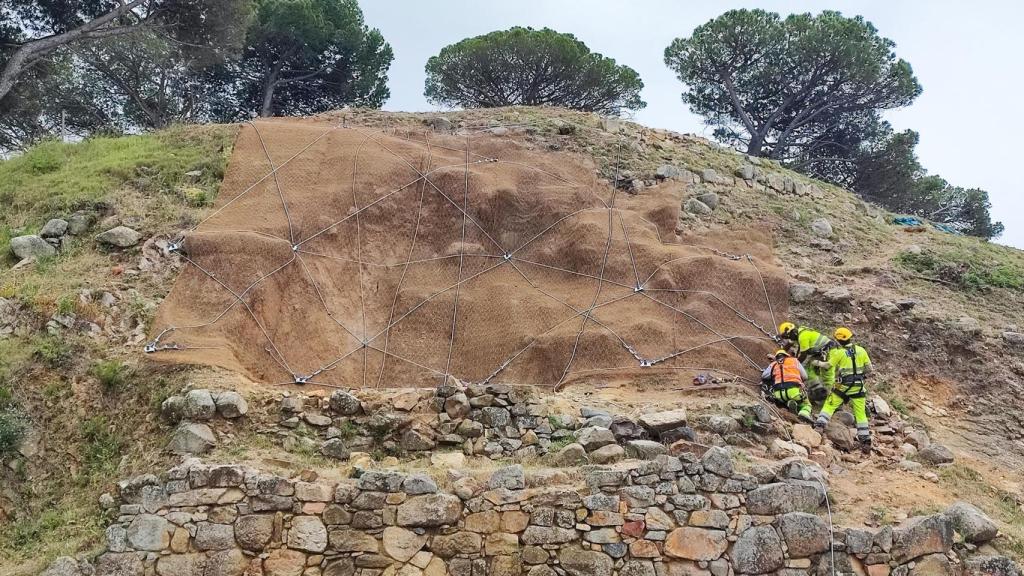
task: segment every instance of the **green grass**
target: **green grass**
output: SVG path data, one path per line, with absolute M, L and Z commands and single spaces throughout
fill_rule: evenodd
M 1024 268 L 1018 255 L 1006 253 L 998 247 L 991 247 L 987 250 L 974 246 L 952 247 L 940 246 L 936 249 L 927 249 L 919 253 L 903 252 L 896 256 L 896 263 L 905 268 L 928 278 L 943 281 L 961 290 L 969 292 L 982 292 L 997 288 L 1015 291 L 1024 291 Z
M 97 204 L 114 201 L 112 195 L 126 185 L 145 193 L 161 192 L 182 196 L 182 203 L 204 205 L 216 197 L 236 130 L 234 126 L 177 127 L 144 135 L 120 137 L 94 137 L 78 143 L 46 142 L 34 147 L 22 155 L 0 162 L 0 206 L 5 207 L 0 217 L 0 253 L 8 254 L 10 236 L 35 232 L 50 217 L 66 216 L 75 210 L 94 208 Z M 186 172 L 201 171 L 198 177 L 186 177 Z
M 90 371 L 91 374 L 98 379 L 103 390 L 107 393 L 115 393 L 120 391 L 124 388 L 131 376 L 132 371 L 129 366 L 117 360 L 101 360 L 94 363 Z
M 77 479 L 80 484 L 87 485 L 97 481 L 103 482 L 108 480 L 107 476 L 116 471 L 124 444 L 120 435 L 103 415 L 97 415 L 82 421 L 79 426 L 79 431 L 84 441 L 83 458 L 83 467 L 79 474 Z

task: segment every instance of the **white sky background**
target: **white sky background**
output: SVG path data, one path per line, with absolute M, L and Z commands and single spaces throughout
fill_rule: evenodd
M 1024 22 L 1024 2 L 1017 0 L 988 0 L 969 2 L 946 0 L 869 0 L 855 1 L 775 0 L 726 2 L 707 0 L 432 0 L 360 0 L 367 24 L 380 30 L 396 52 L 389 76 L 391 95 L 385 110 L 427 111 L 436 109 L 423 98 L 425 60 L 447 45 L 466 38 L 517 25 L 550 28 L 575 35 L 591 49 L 637 70 L 645 84 L 642 96 L 648 106 L 635 115 L 638 122 L 649 126 L 709 136 L 699 116 L 692 115 L 680 99 L 683 86 L 663 63 L 663 51 L 675 37 L 689 36 L 695 27 L 734 7 L 758 7 L 783 14 L 836 9 L 849 16 L 861 14 L 896 44 L 896 55 L 909 61 L 925 91 L 910 107 L 886 115 L 897 130 L 911 128 L 920 132 L 919 157 L 930 173 L 939 174 L 955 185 L 985 188 L 991 195 L 994 218 L 1007 226 L 998 242 L 1024 249 L 1024 199 L 1019 190 L 1023 168 L 1019 143 L 1024 127 L 1020 106 L 1024 99 L 1024 40 L 1020 25 Z

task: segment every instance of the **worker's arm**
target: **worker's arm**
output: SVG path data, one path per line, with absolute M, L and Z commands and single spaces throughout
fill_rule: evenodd
M 862 354 L 862 373 L 866 375 L 871 374 L 872 370 L 872 366 L 870 358 L 865 349 L 861 348 Z
M 761 378 L 762 380 L 766 380 L 770 378 L 771 374 L 772 364 L 770 364 L 762 371 Z
M 808 379 L 808 375 L 803 365 L 798 363 L 799 364 L 797 364 L 800 375 L 803 381 L 805 381 Z

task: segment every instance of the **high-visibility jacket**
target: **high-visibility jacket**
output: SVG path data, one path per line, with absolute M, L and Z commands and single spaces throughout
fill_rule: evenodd
M 785 383 L 790 383 L 801 384 L 803 380 L 800 370 L 801 366 L 798 360 L 792 357 L 786 357 L 779 361 L 775 361 L 772 365 L 771 371 L 774 385 L 779 385 Z
M 787 357 L 782 360 L 773 362 L 762 372 L 762 378 L 772 383 L 773 390 L 783 389 L 802 385 L 806 375 L 804 368 L 796 358 L 792 357 Z
M 822 350 L 829 342 L 829 338 L 819 332 L 804 326 L 801 326 L 797 329 L 798 333 L 797 342 L 799 350 L 798 356 L 802 361 L 808 356 Z
M 842 396 L 851 398 L 862 397 L 864 393 L 864 384 L 865 376 L 871 372 L 871 361 L 865 349 L 858 345 L 852 343 L 848 345 L 834 348 L 829 352 L 828 361 L 835 370 L 836 386 L 834 390 Z

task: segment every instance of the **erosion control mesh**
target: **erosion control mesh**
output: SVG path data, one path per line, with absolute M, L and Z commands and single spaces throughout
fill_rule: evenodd
M 696 370 L 751 375 L 770 345 L 769 329 L 786 311 L 786 282 L 763 238 L 752 233 L 713 240 L 675 235 L 684 186 L 670 182 L 630 196 L 599 180 L 591 162 L 571 155 L 531 150 L 525 143 L 487 131 L 459 133 L 405 132 L 292 120 L 252 123 L 241 130 L 216 208 L 176 244 L 187 265 L 159 310 L 148 352 L 162 361 L 219 365 L 269 384 L 303 383 L 351 388 L 434 386 L 450 374 L 464 381 L 560 386 L 606 377 L 676 370 L 683 378 Z

